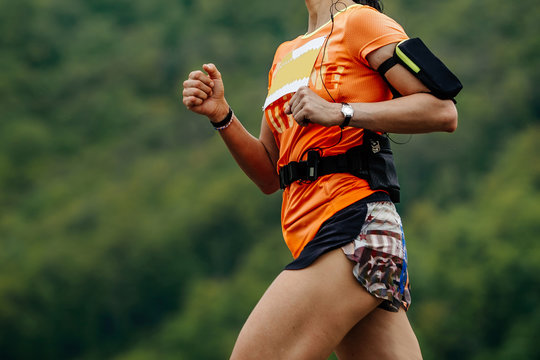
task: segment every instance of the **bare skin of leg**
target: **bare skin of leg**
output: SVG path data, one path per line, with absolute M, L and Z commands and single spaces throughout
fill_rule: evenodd
M 359 284 L 352 274 L 353 263 L 346 258 L 340 248 L 322 256 L 314 264 L 302 270 L 284 271 L 273 282 L 252 312 L 240 333 L 230 359 L 237 360 L 255 359 L 260 360 L 270 359 L 275 360 L 285 359 L 306 360 L 327 359 L 342 340 L 357 323 L 379 305 L 380 301 L 371 295 Z
M 340 360 L 356 360 L 360 359 L 364 360 L 385 359 L 418 360 L 422 359 L 420 348 L 416 337 L 411 327 L 405 312 L 402 308 L 397 314 L 380 309 L 375 309 L 358 323 L 345 337 L 341 342 L 336 349 L 336 354 Z

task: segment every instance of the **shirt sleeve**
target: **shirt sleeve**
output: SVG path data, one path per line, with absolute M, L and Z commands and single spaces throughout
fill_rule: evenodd
M 396 21 L 372 8 L 367 6 L 363 6 L 355 9 L 347 19 L 345 39 L 347 41 L 351 54 L 364 64 L 369 67 L 369 64 L 366 58 L 369 53 L 382 47 L 393 43 L 408 39 L 408 37 L 404 30 Z

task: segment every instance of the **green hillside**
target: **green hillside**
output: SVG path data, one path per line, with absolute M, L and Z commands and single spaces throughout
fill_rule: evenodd
M 190 113 L 181 105 L 179 88 L 188 73 L 206 62 L 216 62 L 224 76 L 228 100 L 248 129 L 258 135 L 269 66 L 277 44 L 306 31 L 306 14 L 303 1 L 243 2 L 239 0 L 86 0 L 0 0 L 0 359 L 226 359 L 240 327 L 264 289 L 290 259 L 279 228 L 280 194 L 265 196 L 242 174 L 207 121 Z M 453 2 L 386 0 L 386 12 L 402 24 L 410 36 L 421 36 L 461 78 L 465 87 L 458 99 L 459 127 L 456 133 L 393 137 L 406 145 L 393 145 L 403 191 L 402 213 L 408 242 L 414 301 L 409 314 L 427 359 L 539 359 L 535 338 L 540 325 L 540 247 L 537 240 L 540 229 L 540 161 L 536 144 L 540 135 L 540 41 L 537 23 L 540 7 L 532 0 L 518 2 L 457 0 Z

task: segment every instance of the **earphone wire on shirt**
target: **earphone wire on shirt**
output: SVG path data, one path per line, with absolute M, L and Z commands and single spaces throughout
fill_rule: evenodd
M 330 32 L 326 38 L 324 43 L 322 56 L 321 59 L 320 72 L 319 70 L 322 85 L 334 104 L 336 101 L 327 88 L 324 80 L 323 71 L 323 65 L 330 37 L 334 30 L 335 21 L 334 20 L 334 11 L 339 12 L 344 11 L 346 8 L 346 4 L 338 0 L 333 2 L 330 8 L 331 23 L 332 23 Z M 330 146 L 324 147 L 314 147 L 306 149 L 302 154 L 300 160 L 302 160 L 308 152 L 313 151 L 317 151 L 322 158 L 323 154 L 323 151 L 334 147 L 338 145 L 341 141 L 343 137 L 343 128 L 340 127 L 340 135 L 338 141 L 334 144 Z M 309 180 L 300 180 L 299 183 L 302 184 L 307 184 L 313 182 Z M 342 4 L 345 8 L 344 10 L 338 9 L 338 4 Z
M 346 8 L 346 4 L 338 0 L 333 2 L 330 8 L 331 23 L 332 23 L 330 32 L 326 38 L 324 43 L 322 56 L 321 59 L 320 74 L 321 82 L 324 88 L 328 95 L 331 99 L 334 104 L 336 101 L 327 88 L 324 80 L 323 71 L 323 65 L 330 37 L 333 33 L 335 24 L 334 19 L 334 11 L 339 12 L 344 11 Z M 330 146 L 324 147 L 313 147 L 305 150 L 302 154 L 300 160 L 302 160 L 308 152 L 313 150 L 318 151 L 320 156 L 322 156 L 324 150 L 330 149 L 338 145 L 341 141 L 343 137 L 343 128 L 340 128 L 340 135 L 338 141 L 334 144 Z M 337 8 L 339 4 L 344 5 L 345 9 L 341 10 Z M 304 182 L 309 182 L 308 180 Z

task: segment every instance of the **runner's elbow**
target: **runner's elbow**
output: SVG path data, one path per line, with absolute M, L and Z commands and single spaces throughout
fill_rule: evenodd
M 278 190 L 280 189 L 279 176 L 278 178 L 277 174 L 274 176 L 270 176 L 266 177 L 263 179 L 254 180 L 255 183 L 264 194 L 269 195 L 274 193 Z
M 441 119 L 444 131 L 451 133 L 457 130 L 458 122 L 458 116 L 457 109 L 454 103 L 449 100 L 445 102 L 445 106 L 441 110 Z
M 279 183 L 275 183 L 274 182 L 270 183 L 266 183 L 264 184 L 258 183 L 257 185 L 262 192 L 267 195 L 269 195 L 275 193 L 280 188 Z

